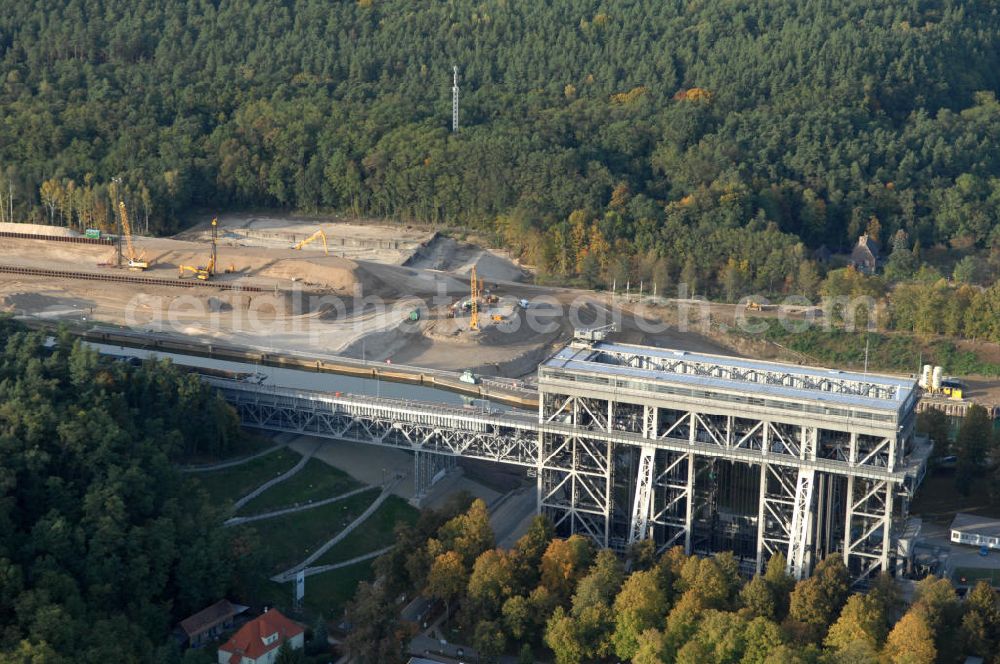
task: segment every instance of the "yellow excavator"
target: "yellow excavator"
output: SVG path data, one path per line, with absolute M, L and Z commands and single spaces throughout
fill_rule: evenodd
M 209 280 L 215 274 L 217 258 L 217 230 L 218 226 L 217 218 L 213 218 L 211 224 L 211 251 L 210 258 L 207 265 L 203 267 L 199 266 L 198 267 L 183 265 L 179 265 L 179 278 L 183 278 L 189 273 L 193 274 L 197 279 L 205 281 Z
M 144 252 L 137 252 L 133 244 L 131 229 L 125 203 L 119 200 L 119 210 L 123 234 L 126 241 L 127 255 L 127 265 L 129 270 L 140 271 L 147 269 L 149 266 L 149 262 L 145 260 Z
M 322 228 L 320 228 L 310 236 L 307 238 L 294 245 L 293 249 L 299 250 L 318 239 L 322 239 L 325 255 L 329 256 L 327 241 L 327 237 Z

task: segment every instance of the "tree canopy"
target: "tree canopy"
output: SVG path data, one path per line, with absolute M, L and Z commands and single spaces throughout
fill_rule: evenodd
M 14 215 L 81 227 L 106 225 L 111 217 L 106 189 L 116 176 L 135 216 L 156 231 L 187 225 L 195 209 L 246 206 L 337 211 L 488 229 L 544 271 L 594 282 L 628 275 L 665 285 L 679 280 L 732 295 L 744 289 L 775 290 L 797 280 L 809 283 L 808 248 L 849 246 L 868 228 L 887 246 L 899 231 L 924 246 L 958 239 L 985 249 L 999 242 L 1000 161 L 994 143 L 1000 123 L 998 26 L 989 0 L 889 0 L 704 2 L 630 0 L 609 5 L 591 0 L 484 4 L 470 0 L 415 5 L 404 0 L 126 3 L 122 0 L 74 0 L 65 5 L 29 0 L 8 6 L 0 18 L 0 203 L 13 203 Z M 450 134 L 451 66 L 460 67 L 461 131 Z M 959 269 L 961 279 L 975 278 L 974 264 Z M 902 252 L 893 265 L 904 273 L 910 266 Z
M 586 538 L 553 539 L 545 517 L 536 517 L 527 533 L 509 550 L 487 548 L 477 555 L 468 576 L 459 553 L 453 548 L 440 549 L 445 541 L 460 542 L 466 530 L 490 538 L 472 517 L 480 509 L 474 504 L 466 513 L 440 520 L 422 547 L 409 537 L 384 557 L 378 568 L 404 554 L 418 562 L 420 547 L 440 551 L 428 577 L 412 565 L 415 572 L 392 590 L 418 591 L 450 602 L 447 617 L 485 661 L 496 661 L 500 655 L 515 656 L 521 661 L 552 661 L 562 664 L 627 660 L 637 664 L 727 662 L 735 664 L 905 662 L 960 661 L 959 655 L 994 656 L 999 644 L 1000 598 L 983 580 L 960 602 L 948 580 L 930 577 L 918 583 L 915 601 L 907 607 L 895 580 L 885 574 L 873 581 L 866 594 L 850 594 L 848 573 L 841 556 L 830 556 L 817 564 L 811 577 L 797 582 L 787 573 L 785 558 L 780 553 L 771 558 L 764 574 L 745 581 L 732 554 L 723 553 L 710 558 L 687 556 L 679 546 L 657 555 L 645 546 L 634 546 L 625 561 L 608 549 L 595 551 Z M 365 662 L 401 662 L 409 632 L 396 620 L 391 597 L 381 582 L 378 589 L 363 583 L 346 618 L 357 627 L 348 638 L 352 655 Z M 517 568 L 521 565 L 536 568 L 531 575 Z
M 44 334 L 27 331 L 8 320 L 0 319 L 0 544 L 0 660 L 57 662 L 170 661 L 177 654 L 165 644 L 174 623 L 220 598 L 237 585 L 240 569 L 226 532 L 217 527 L 220 519 L 195 481 L 179 472 L 174 463 L 184 455 L 198 451 L 221 453 L 237 433 L 232 410 L 196 379 L 165 363 L 147 363 L 140 367 L 99 357 L 96 352 L 62 334 L 49 346 Z

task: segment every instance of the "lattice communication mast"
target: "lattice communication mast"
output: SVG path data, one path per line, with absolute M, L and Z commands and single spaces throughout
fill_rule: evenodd
M 459 97 L 458 74 L 458 67 L 453 65 L 453 86 L 452 91 L 453 95 L 452 100 L 452 129 L 453 133 L 457 133 L 459 129 Z

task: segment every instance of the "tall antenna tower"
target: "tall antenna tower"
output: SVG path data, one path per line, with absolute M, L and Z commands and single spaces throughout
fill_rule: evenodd
M 452 91 L 453 95 L 452 102 L 452 129 L 453 133 L 457 133 L 459 129 L 459 97 L 458 74 L 458 67 L 453 65 L 453 86 Z

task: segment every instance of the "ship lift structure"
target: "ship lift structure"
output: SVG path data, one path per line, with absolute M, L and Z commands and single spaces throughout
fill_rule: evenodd
M 794 578 L 805 578 L 821 558 L 842 556 L 856 587 L 864 587 L 882 572 L 897 573 L 906 563 L 901 535 L 906 529 L 909 503 L 926 470 L 930 447 L 913 435 L 918 386 L 909 379 L 716 356 L 591 340 L 584 334 L 541 364 L 538 375 L 540 409 L 535 413 L 503 412 L 477 413 L 436 404 L 323 394 L 297 388 L 265 388 L 209 379 L 236 409 L 244 426 L 397 447 L 411 451 L 418 463 L 444 467 L 449 457 L 461 456 L 526 467 L 537 480 L 537 511 L 550 517 L 560 537 L 578 533 L 622 553 L 638 541 L 651 540 L 659 552 L 678 545 L 689 554 L 707 555 L 733 550 L 745 574 L 760 573 L 774 554 L 782 553 Z

